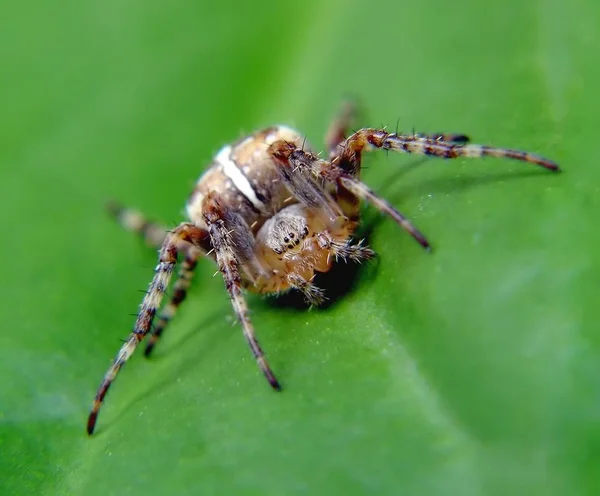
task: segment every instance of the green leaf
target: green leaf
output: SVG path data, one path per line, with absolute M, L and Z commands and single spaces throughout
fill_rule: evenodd
M 598 494 L 600 490 L 600 307 L 597 302 L 600 277 L 600 169 L 597 165 L 599 6 L 591 2 L 423 2 L 312 0 L 306 2 L 76 1 L 5 3 L 0 8 L 1 113 L 0 128 L 0 195 L 2 199 L 4 331 L 0 333 L 0 493 L 5 494 L 99 495 L 156 494 L 412 494 L 417 495 Z M 424 131 L 465 132 L 476 142 L 529 150 L 559 161 L 566 172 L 557 175 L 519 162 L 491 159 L 446 161 L 379 153 L 367 158 L 363 179 L 415 222 L 435 246 L 429 255 L 394 224 L 365 207 L 364 230 L 379 256 L 373 265 L 338 268 L 326 284 L 335 296 L 326 308 L 306 311 L 282 301 L 249 297 L 257 333 L 285 390 L 275 395 L 260 375 L 233 317 L 223 285 L 209 262 L 200 265 L 191 295 L 150 361 L 135 355 L 112 387 L 93 438 L 85 436 L 85 421 L 96 388 L 130 326 L 155 262 L 155 253 L 107 219 L 102 204 L 112 197 L 175 225 L 195 180 L 220 146 L 262 126 L 283 122 L 298 127 L 319 150 L 327 124 L 346 95 L 355 95 L 365 107 L 364 125 Z

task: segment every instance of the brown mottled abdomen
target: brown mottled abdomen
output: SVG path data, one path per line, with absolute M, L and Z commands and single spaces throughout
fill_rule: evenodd
M 274 142 L 281 139 L 302 144 L 303 138 L 299 133 L 287 127 L 279 126 L 262 130 L 220 150 L 216 156 L 211 166 L 199 179 L 187 205 L 187 212 L 190 219 L 198 225 L 203 225 L 201 210 L 202 201 L 209 192 L 216 193 L 224 209 L 240 213 L 254 234 L 271 217 L 285 206 L 296 202 L 281 180 L 267 149 Z

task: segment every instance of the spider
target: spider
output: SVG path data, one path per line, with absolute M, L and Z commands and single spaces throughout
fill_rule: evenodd
M 469 138 L 462 134 L 399 134 L 376 128 L 362 128 L 345 138 L 355 113 L 353 105 L 346 105 L 330 126 L 325 138 L 329 158 L 324 159 L 313 153 L 299 132 L 284 126 L 274 126 L 256 132 L 222 148 L 197 182 L 186 206 L 188 220 L 168 231 L 146 220 L 141 214 L 117 205 L 111 205 L 111 212 L 123 226 L 139 233 L 159 248 L 158 261 L 153 278 L 141 304 L 132 332 L 120 349 L 97 391 L 87 422 L 87 434 L 92 434 L 107 391 L 121 368 L 144 338 L 150 336 L 145 352 L 148 357 L 186 295 L 196 265 L 200 257 L 209 257 L 216 261 L 238 321 L 258 366 L 274 390 L 281 389 L 256 338 L 243 290 L 262 294 L 277 293 L 292 289 L 302 292 L 308 303 L 317 305 L 325 299 L 322 290 L 313 283 L 314 274 L 329 271 L 336 259 L 359 262 L 371 258 L 375 253 L 360 242 L 353 242 L 352 236 L 358 226 L 360 201 L 365 200 L 381 212 L 389 216 L 424 248 L 429 249 L 429 241 L 403 215 L 360 180 L 361 159 L 364 152 L 377 149 L 447 158 L 504 157 L 534 164 L 552 171 L 560 170 L 556 163 L 531 153 L 468 143 Z M 154 327 L 153 322 L 175 270 L 179 255 L 182 259 L 170 301 L 165 305 Z

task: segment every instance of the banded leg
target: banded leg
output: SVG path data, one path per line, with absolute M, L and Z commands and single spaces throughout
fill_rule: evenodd
M 167 228 L 158 224 L 152 222 L 145 218 L 143 214 L 136 210 L 125 207 L 115 202 L 108 202 L 107 209 L 111 216 L 115 218 L 119 224 L 127 230 L 139 234 L 146 242 L 149 246 L 159 248 L 161 247 L 165 239 L 167 232 Z
M 152 331 L 147 345 L 144 351 L 146 357 L 150 356 L 157 342 L 161 337 L 166 327 L 175 315 L 181 303 L 185 300 L 198 260 L 202 253 L 192 249 L 188 249 L 185 258 L 181 264 L 179 273 L 173 288 L 173 293 L 170 300 L 160 313 L 159 318 Z
M 178 245 L 184 242 L 200 247 L 206 233 L 192 224 L 183 223 L 167 235 L 159 252 L 159 262 L 155 269 L 155 274 L 143 299 L 132 333 L 120 349 L 112 364 L 106 373 L 96 395 L 88 418 L 87 427 L 88 434 L 92 434 L 105 396 L 121 368 L 134 352 L 137 346 L 151 330 L 152 322 L 171 279 L 173 271 L 177 261 Z
M 442 141 L 448 143 L 464 144 L 469 143 L 470 139 L 467 135 L 455 133 L 415 133 L 413 136 L 416 138 L 422 139 L 430 141 Z
M 348 175 L 344 175 L 339 177 L 338 181 L 348 190 L 358 197 L 369 202 L 381 212 L 389 216 L 401 227 L 406 231 L 422 246 L 426 249 L 430 250 L 430 244 L 424 235 L 402 214 L 389 203 L 374 192 L 364 183 Z
M 443 141 L 419 134 L 409 135 L 390 133 L 382 129 L 366 128 L 358 131 L 351 136 L 341 145 L 339 155 L 333 158 L 331 162 L 340 164 L 355 163 L 355 169 L 360 169 L 360 160 L 362 152 L 373 148 L 452 159 L 461 157 L 476 158 L 488 156 L 518 160 L 540 166 L 553 171 L 559 171 L 559 166 L 554 162 L 529 152 L 474 144 L 463 144 Z
M 367 200 L 382 212 L 388 215 L 426 249 L 430 248 L 429 243 L 425 237 L 408 219 L 382 198 L 378 196 L 368 188 L 368 186 L 343 169 L 335 163 L 320 159 L 316 155 L 298 148 L 292 143 L 281 141 L 271 144 L 270 152 L 276 161 L 285 168 L 297 171 L 296 174 L 311 174 L 325 183 L 336 184 L 344 188 L 359 198 Z M 353 155 L 353 159 L 359 160 L 360 155 Z
M 345 262 L 349 260 L 357 263 L 361 263 L 374 257 L 375 256 L 375 252 L 369 248 L 362 245 L 363 241 L 362 239 L 358 243 L 352 244 L 348 241 L 344 243 L 336 242 L 332 242 L 330 245 L 333 253 L 336 259 L 340 259 Z
M 361 263 L 374 257 L 376 252 L 363 245 L 363 239 L 354 244 L 353 245 L 350 239 L 343 242 L 334 241 L 328 232 L 320 232 L 317 236 L 318 244 L 323 248 L 327 248 L 334 257 L 336 261 L 340 259 L 345 262 L 349 260 L 357 263 Z
M 209 194 L 204 198 L 202 208 L 203 216 L 208 228 L 219 269 L 222 275 L 236 315 L 242 327 L 244 335 L 247 341 L 260 369 L 274 390 L 281 390 L 280 386 L 268 363 L 255 335 L 255 331 L 248 314 L 248 307 L 242 292 L 241 262 L 236 256 L 233 247 L 237 248 L 244 243 L 248 246 L 253 244 L 253 237 L 246 225 L 245 233 L 241 228 L 234 217 L 234 213 L 226 212 L 220 205 L 213 194 Z M 238 229 L 232 229 L 237 223 Z M 234 243 L 234 234 L 236 238 Z

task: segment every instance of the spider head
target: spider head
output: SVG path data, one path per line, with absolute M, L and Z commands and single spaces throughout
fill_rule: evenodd
M 287 212 L 288 208 L 280 212 L 274 216 L 266 227 L 268 231 L 266 234 L 266 245 L 277 254 L 281 254 L 290 251 L 296 251 L 296 248 L 300 246 L 309 233 L 309 229 L 305 218 L 293 212 Z

